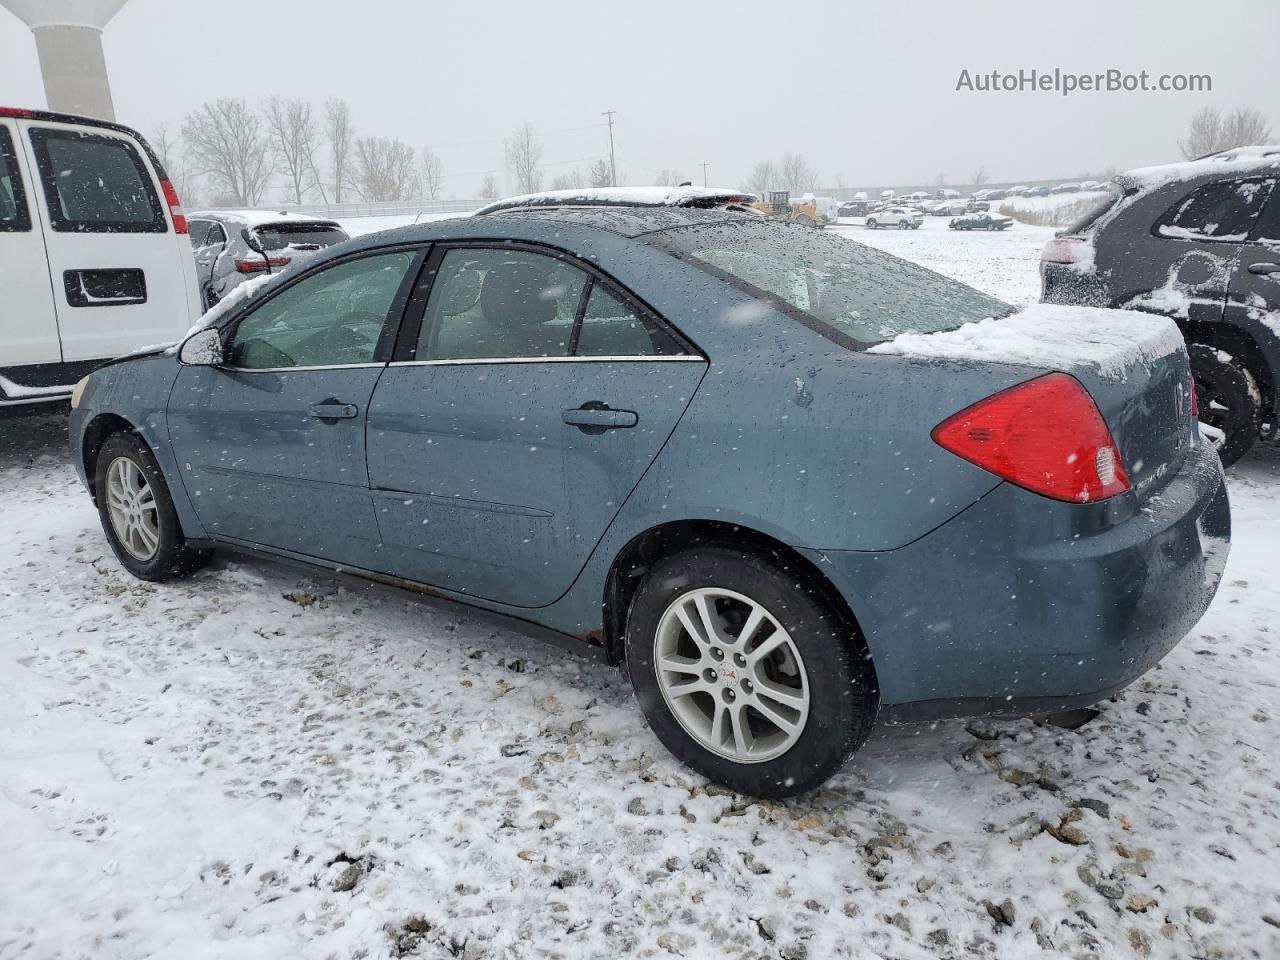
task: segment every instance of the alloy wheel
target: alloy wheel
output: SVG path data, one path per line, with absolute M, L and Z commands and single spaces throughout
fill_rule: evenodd
M 108 466 L 106 498 L 108 514 L 114 531 L 121 546 L 138 561 L 149 561 L 159 550 L 160 537 L 158 507 L 153 490 L 139 466 L 128 457 L 118 457 Z
M 810 710 L 810 693 L 806 672 L 797 647 L 785 628 L 764 606 L 742 594 L 715 586 L 690 591 L 675 599 L 663 613 L 655 634 L 653 663 L 661 693 L 672 714 L 691 737 L 706 749 L 738 763 L 755 763 L 777 758 L 792 747 L 803 732 Z

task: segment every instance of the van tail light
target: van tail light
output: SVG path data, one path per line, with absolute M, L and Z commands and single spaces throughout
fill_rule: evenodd
M 1063 236 L 1054 238 L 1048 241 L 1042 251 L 1041 262 L 1046 263 L 1071 264 L 1080 262 L 1086 259 L 1085 253 L 1087 241 L 1080 237 Z
M 175 188 L 170 180 L 164 178 L 161 182 L 162 190 L 173 222 L 175 233 L 180 234 L 188 234 L 187 221 Z
M 1131 486 L 1119 450 L 1093 399 L 1079 381 L 1065 373 L 1051 373 L 992 395 L 948 418 L 932 430 L 932 439 L 948 451 L 1016 485 L 1058 501 L 1082 503 L 1103 500 L 1127 491 Z
M 29 119 L 35 117 L 35 112 L 31 109 L 11 107 L 0 107 L 0 116 L 24 119 Z
M 241 273 L 247 274 L 266 271 L 271 267 L 282 267 L 288 265 L 292 259 L 288 257 L 273 257 L 268 260 L 259 258 L 235 261 L 235 268 Z

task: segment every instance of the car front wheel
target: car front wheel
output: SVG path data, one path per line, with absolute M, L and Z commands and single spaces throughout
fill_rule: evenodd
M 110 435 L 99 450 L 95 472 L 95 492 L 101 521 L 111 547 L 120 563 L 136 577 L 150 581 L 162 581 L 186 574 L 204 565 L 209 559 L 210 551 L 194 549 L 187 545 L 165 480 L 151 451 L 135 434 L 121 432 Z
M 697 547 L 653 565 L 637 591 L 627 620 L 626 661 L 639 704 L 656 735 L 677 758 L 702 774 L 741 793 L 763 797 L 787 797 L 815 787 L 835 773 L 870 733 L 878 705 L 874 673 L 856 628 L 830 604 L 811 575 L 781 557 L 746 553 L 727 547 Z
M 874 218 L 868 218 L 865 223 L 865 226 L 870 229 L 876 229 L 877 223 Z

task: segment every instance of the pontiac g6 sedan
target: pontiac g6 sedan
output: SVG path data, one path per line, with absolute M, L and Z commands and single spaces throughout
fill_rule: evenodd
M 77 387 L 72 452 L 118 560 L 137 577 L 156 581 L 194 571 L 216 547 L 295 559 L 488 611 L 515 626 L 625 663 L 649 726 L 676 756 L 708 777 L 751 795 L 784 796 L 811 788 L 835 773 L 881 719 L 1032 713 L 1094 702 L 1146 672 L 1195 624 L 1213 596 L 1226 556 L 1230 517 L 1220 466 L 1195 423 L 1186 350 L 1166 319 L 1147 317 L 1118 327 L 1107 311 L 1038 306 L 1030 320 L 998 300 L 869 246 L 705 203 L 697 191 L 658 198 L 607 193 L 509 203 L 470 218 L 420 225 L 356 239 L 222 303 L 181 345 L 100 368 Z

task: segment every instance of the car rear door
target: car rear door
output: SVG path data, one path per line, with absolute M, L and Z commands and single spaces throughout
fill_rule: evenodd
M 37 120 L 21 120 L 26 157 L 38 188 L 33 190 L 46 243 L 63 359 L 69 361 L 111 357 L 181 337 L 198 315 L 195 291 L 195 271 L 187 238 L 175 233 L 160 180 L 139 140 L 117 129 Z
M 388 573 L 514 606 L 535 607 L 552 603 L 570 587 L 596 544 L 677 424 L 706 370 L 706 361 L 628 294 L 593 273 L 546 250 L 461 245 L 437 251 L 425 275 L 435 278 L 419 329 L 407 323 L 397 347 L 397 357 L 380 379 L 370 407 L 368 438 L 370 480 Z
M 1271 370 L 1280 370 L 1280 186 L 1273 184 L 1266 204 L 1240 250 L 1232 276 L 1223 319 L 1247 329 L 1263 353 Z
M 196 514 L 210 535 L 359 567 L 373 567 L 380 542 L 368 488 L 365 443 L 367 404 L 389 355 L 391 339 L 424 254 L 416 247 L 371 251 L 326 264 L 279 289 L 223 330 L 225 362 L 217 366 L 183 365 L 170 394 L 168 416 L 170 440 Z
M 43 239 L 38 216 L 34 212 L 34 199 L 29 167 L 21 147 L 17 120 L 0 116 L 0 301 L 0 367 L 33 364 L 57 363 L 61 360 L 56 315 Z

